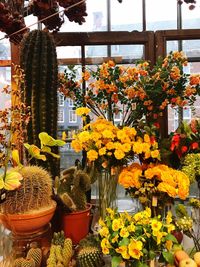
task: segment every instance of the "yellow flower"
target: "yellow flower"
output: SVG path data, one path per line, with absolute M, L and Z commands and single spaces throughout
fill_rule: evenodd
M 120 233 L 119 233 L 121 237 L 128 237 L 129 236 L 129 232 L 127 228 L 123 227 L 120 231 Z
M 155 151 L 151 151 L 151 157 L 154 158 L 159 158 L 160 157 L 160 153 L 159 150 L 153 150 Z
M 124 158 L 125 157 L 125 153 L 121 150 L 115 150 L 114 154 L 115 158 L 119 160 Z
M 172 212 L 170 211 L 167 212 L 166 220 L 166 224 L 170 224 L 172 221 Z
M 159 231 L 161 229 L 162 225 L 162 223 L 156 219 L 152 219 L 151 222 L 151 226 L 153 231 Z
M 99 230 L 99 235 L 100 233 L 101 237 L 108 237 L 109 233 L 109 231 L 107 227 L 104 227 Z
M 78 116 L 88 115 L 90 111 L 90 109 L 86 107 L 80 107 L 75 110 L 77 111 L 75 111 Z
M 132 221 L 131 223 L 127 228 L 129 232 L 135 232 L 136 227 L 135 226 L 135 225 Z
M 108 213 L 110 218 L 113 219 L 115 214 L 115 211 L 114 210 L 110 208 L 106 208 L 107 213 Z
M 121 254 L 124 259 L 129 259 L 130 257 L 130 256 L 127 252 L 127 246 L 123 245 L 125 246 L 120 246 L 114 250 L 118 253 Z
M 165 245 L 168 251 L 170 251 L 172 249 L 173 243 L 171 240 L 167 240 Z
M 131 257 L 135 259 L 141 259 L 139 258 L 143 255 L 142 251 L 143 245 L 141 241 L 138 241 L 134 239 L 132 239 L 129 244 L 128 247 L 128 252 Z
M 103 137 L 106 138 L 113 139 L 115 137 L 112 131 L 110 130 L 105 129 L 102 133 Z
M 105 223 L 101 217 L 99 220 L 99 225 L 102 227 L 106 226 L 105 225 Z
M 101 242 L 101 248 L 112 248 L 112 246 L 110 244 L 109 240 L 107 238 L 103 238 Z
M 128 143 L 124 143 L 126 144 L 122 144 L 122 150 L 126 153 L 130 151 L 131 149 L 131 145 Z
M 87 152 L 87 157 L 89 160 L 90 161 L 94 161 L 98 158 L 98 154 L 95 150 L 91 150 Z
M 78 137 L 81 143 L 82 142 L 83 143 L 88 141 L 91 137 L 90 138 L 90 133 L 88 131 L 84 131 L 80 133 Z
M 99 155 L 101 156 L 106 154 L 106 148 L 104 147 L 100 149 L 99 150 Z
M 72 140 L 71 145 L 72 147 L 77 153 L 81 151 L 82 150 L 82 146 L 80 142 L 77 140 Z
M 115 148 L 115 146 L 113 142 L 109 142 L 106 144 L 106 148 L 109 150 L 111 150 Z
M 146 143 L 150 143 L 150 138 L 148 134 L 144 134 L 144 140 Z
M 133 151 L 137 154 L 141 154 L 143 151 L 143 147 L 141 142 L 134 142 L 133 145 Z
M 111 243 L 119 242 L 118 241 L 119 237 L 118 233 L 116 236 L 111 239 Z
M 112 230 L 114 231 L 118 231 L 119 229 L 123 227 L 123 223 L 121 219 L 120 218 L 118 219 L 114 219 L 112 223 Z

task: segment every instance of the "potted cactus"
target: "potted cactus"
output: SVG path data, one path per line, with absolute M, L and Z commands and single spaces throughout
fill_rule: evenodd
M 20 161 L 18 150 L 12 150 L 12 159 L 17 167 L 13 168 L 13 171 L 17 173 L 22 177 L 21 184 L 16 190 L 7 191 L 6 197 L 0 206 L 0 219 L 4 226 L 10 230 L 15 234 L 19 235 L 26 234 L 31 234 L 39 232 L 47 225 L 53 216 L 56 208 L 56 201 L 54 201 L 52 197 L 53 193 L 53 180 L 51 174 L 41 166 L 33 165 L 23 166 Z M 39 134 L 40 144 L 40 148 L 34 145 L 24 144 L 28 151 L 30 159 L 27 162 L 31 159 L 34 158 L 46 161 L 46 154 L 49 154 L 55 157 L 59 157 L 59 155 L 55 154 L 51 151 L 51 146 L 61 146 L 66 143 L 61 140 L 57 140 L 53 138 L 46 133 L 43 132 Z
M 89 232 L 90 218 L 90 213 L 92 205 L 87 202 L 86 193 L 90 188 L 91 184 L 90 175 L 84 171 L 75 166 L 68 168 L 61 173 L 61 179 L 57 178 L 55 181 L 55 191 L 58 197 L 62 204 L 61 217 L 62 215 L 62 229 L 64 230 L 65 236 L 72 239 L 73 244 L 78 244 L 80 240 L 86 236 Z

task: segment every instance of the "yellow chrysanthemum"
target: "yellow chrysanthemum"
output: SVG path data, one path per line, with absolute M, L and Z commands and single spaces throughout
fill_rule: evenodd
M 98 152 L 100 156 L 107 154 L 106 153 L 106 148 L 104 147 L 100 149 L 99 150 Z
M 125 156 L 125 155 L 124 151 L 120 150 L 115 150 L 114 154 L 115 158 L 119 160 L 124 158 Z
M 109 142 L 106 144 L 106 148 L 109 150 L 111 150 L 115 148 L 115 144 L 113 142 Z
M 75 111 L 78 116 L 88 115 L 90 111 L 90 109 L 86 107 L 80 107 L 75 110 L 77 111 Z
M 98 158 L 98 154 L 95 150 L 91 150 L 87 152 L 87 157 L 89 160 L 90 161 L 94 161 Z
M 79 141 L 75 139 L 76 140 L 72 140 L 71 145 L 71 146 L 75 151 L 76 152 L 78 153 L 79 152 L 82 150 L 82 146 L 80 142 Z

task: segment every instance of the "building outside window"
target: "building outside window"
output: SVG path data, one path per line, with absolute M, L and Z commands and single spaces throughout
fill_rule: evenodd
M 60 106 L 64 106 L 64 96 L 60 94 L 58 94 L 58 105 Z
M 75 110 L 69 110 L 69 123 L 77 123 L 77 116 L 75 112 Z
M 68 100 L 69 106 L 70 107 L 74 107 L 74 101 L 73 100 L 69 98 Z
M 183 121 L 187 122 L 187 123 L 191 121 L 192 116 L 191 115 L 191 109 L 189 108 L 185 108 L 187 109 L 183 109 Z M 174 109 L 174 132 L 178 127 L 179 117 L 178 110 Z
M 64 123 L 64 110 L 62 109 L 58 109 L 58 123 Z

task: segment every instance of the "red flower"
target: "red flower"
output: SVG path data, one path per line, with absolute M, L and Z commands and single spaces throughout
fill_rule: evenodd
M 195 149 L 199 148 L 199 144 L 196 142 L 195 142 L 191 144 L 191 149 L 195 150 Z
M 172 142 L 170 148 L 170 149 L 172 152 L 175 148 L 176 146 L 177 148 L 180 142 L 180 134 L 175 134 L 172 138 Z
M 157 122 L 156 121 L 153 125 L 158 129 L 160 128 L 160 124 Z
M 186 153 L 188 149 L 187 146 L 182 146 L 181 148 L 181 152 L 184 153 Z

